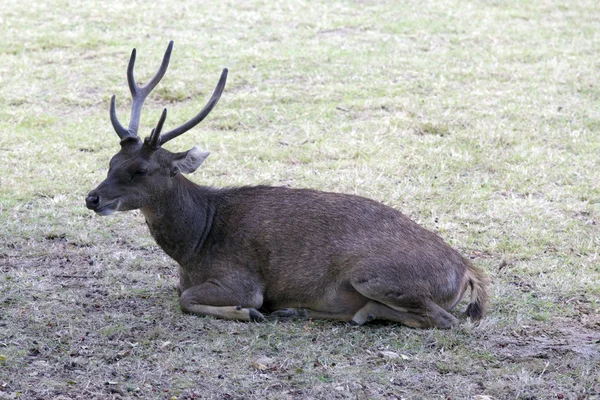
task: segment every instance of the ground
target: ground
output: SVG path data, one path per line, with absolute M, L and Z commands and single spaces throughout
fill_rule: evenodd
M 596 179 L 600 150 L 600 37 L 597 30 L 600 8 L 596 1 L 561 2 L 441 1 L 335 1 L 319 3 L 299 1 L 157 2 L 5 1 L 0 4 L 0 299 L 0 399 L 118 399 L 123 398 L 318 399 L 600 399 L 600 270 L 599 253 L 600 189 Z M 119 148 L 108 117 L 109 96 L 116 93 L 119 117 L 126 124 L 131 100 L 124 75 L 131 48 L 137 47 L 136 78 L 143 83 L 155 72 L 169 40 L 176 42 L 169 70 L 147 103 L 142 116 L 142 136 L 155 124 L 163 107 L 170 109 L 165 129 L 171 129 L 195 114 L 209 97 L 223 67 L 229 67 L 229 82 L 217 107 L 200 126 L 166 145 L 175 152 L 198 145 L 212 154 L 190 180 L 217 187 L 254 184 L 282 185 L 358 194 L 393 206 L 436 233 L 489 274 L 493 283 L 489 316 L 478 324 L 464 319 L 465 301 L 454 312 L 461 324 L 450 330 L 415 330 L 395 324 L 375 323 L 359 327 L 328 321 L 242 323 L 182 314 L 176 297 L 177 267 L 152 241 L 139 211 L 99 218 L 84 207 L 84 196 L 105 177 L 109 159 Z

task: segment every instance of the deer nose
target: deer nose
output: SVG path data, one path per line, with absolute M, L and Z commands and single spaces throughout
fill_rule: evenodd
M 86 200 L 86 204 L 87 208 L 93 210 L 97 208 L 99 204 L 99 196 L 93 195 L 88 195 L 85 200 Z

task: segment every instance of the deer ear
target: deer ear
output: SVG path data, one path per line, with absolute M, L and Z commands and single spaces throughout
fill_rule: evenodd
M 180 173 L 186 174 L 193 173 L 204 161 L 210 153 L 201 151 L 196 145 L 190 151 L 175 154 L 175 157 L 172 163 L 171 174 L 172 177 Z

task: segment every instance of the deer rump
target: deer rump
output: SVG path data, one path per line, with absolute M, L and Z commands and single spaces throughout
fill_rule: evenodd
M 163 134 L 162 129 L 167 115 L 166 108 L 149 136 L 143 142 L 138 135 L 141 111 L 145 99 L 166 72 L 173 46 L 170 42 L 158 72 L 146 86 L 137 86 L 133 73 L 136 51 L 132 51 L 127 76 L 133 100 L 130 124 L 127 129 L 117 119 L 115 96 L 111 98 L 110 119 L 120 139 L 121 150 L 112 157 L 106 179 L 86 197 L 86 206 L 100 215 L 108 215 L 116 211 L 141 210 L 155 240 L 180 266 L 180 302 L 183 310 L 195 314 L 250 321 L 264 320 L 260 309 L 270 311 L 277 318 L 319 318 L 339 320 L 361 325 L 376 319 L 388 320 L 419 328 L 435 327 L 449 328 L 458 322 L 449 312 L 461 299 L 467 288 L 471 287 L 471 299 L 465 314 L 473 319 L 482 318 L 486 310 L 489 282 L 485 274 L 462 257 L 435 234 L 421 227 L 397 211 L 378 202 L 357 196 L 302 189 L 263 186 L 217 189 L 197 185 L 182 175 L 196 170 L 209 155 L 195 147 L 183 153 L 173 153 L 163 148 L 163 144 L 188 131 L 204 119 L 216 105 L 225 87 L 227 72 L 225 68 L 207 105 L 188 122 Z

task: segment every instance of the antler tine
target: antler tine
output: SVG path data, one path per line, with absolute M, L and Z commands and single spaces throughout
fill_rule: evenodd
M 110 119 L 113 127 L 121 140 L 131 136 L 128 130 L 122 126 L 118 119 L 116 115 L 116 97 L 114 94 L 111 98 L 110 111 Z
M 160 134 L 162 130 L 167 114 L 167 110 L 165 107 L 158 122 L 156 128 L 153 129 L 150 136 L 146 139 L 145 144 L 154 150 L 158 149 L 159 145 Z
M 137 51 L 136 53 L 136 48 L 133 48 L 131 54 L 127 70 L 127 79 L 132 98 L 136 98 L 135 97 L 137 93 L 137 86 L 135 82 L 134 73 L 134 68 L 136 57 Z
M 161 135 L 157 144 L 159 146 L 184 133 L 191 129 L 203 120 L 212 110 L 216 105 L 220 98 L 225 86 L 228 72 L 228 68 L 224 68 L 218 83 L 210 99 L 203 109 L 194 117 L 179 127 L 169 131 L 162 135 Z
M 136 84 L 133 71 L 136 57 L 136 48 L 133 49 L 130 59 L 127 72 L 127 77 L 130 90 L 133 98 L 131 116 L 128 131 L 131 136 L 137 136 L 140 120 L 142 106 L 147 96 L 157 85 L 165 74 L 168 67 L 173 46 L 173 41 L 170 41 L 158 71 L 155 76 L 151 79 L 147 85 L 141 87 Z

